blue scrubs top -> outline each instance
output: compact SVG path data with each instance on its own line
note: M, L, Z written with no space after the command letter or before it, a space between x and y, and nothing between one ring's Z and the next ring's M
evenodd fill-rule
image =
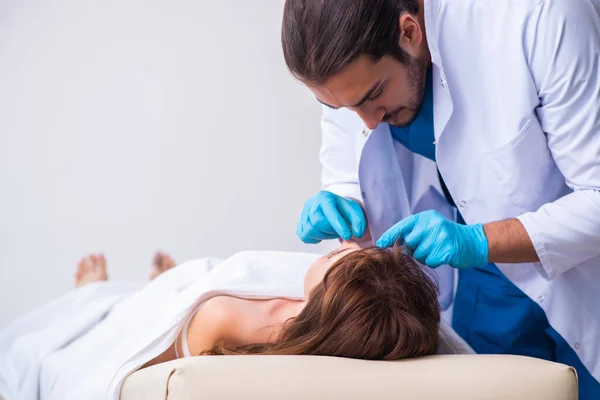
M435 157L433 109L433 99L432 76L431 70L429 70L427 75L425 96L424 97L422 106L413 122L409 125L401 127L395 127L390 125L391 134L395 140L401 143L408 149L413 152L421 155L435 162Z
M585 368L576 354L561 336L550 326L543 310L508 279L504 275L495 265L490 263L484 267L460 270L457 291L454 304L452 326L474 349L477 353L490 354L513 354L529 356L567 364L576 368L579 378L579 395L581 399L600 399L600 384ZM389 126L393 139L402 144L408 149L435 162L435 158L432 72L430 68L427 77L424 102L415 119L410 125L402 127ZM440 174L440 182L449 203L455 205ZM458 213L458 223L464 223L462 216Z

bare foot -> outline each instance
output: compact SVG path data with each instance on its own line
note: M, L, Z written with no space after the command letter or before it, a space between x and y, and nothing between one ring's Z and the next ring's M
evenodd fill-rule
M107 280L106 265L106 260L104 254L91 254L79 261L75 277L75 286L78 287L94 282Z
M150 269L150 273L149 277L151 281L161 274L172 268L176 266L175 262L169 254L158 252L154 255L152 265Z

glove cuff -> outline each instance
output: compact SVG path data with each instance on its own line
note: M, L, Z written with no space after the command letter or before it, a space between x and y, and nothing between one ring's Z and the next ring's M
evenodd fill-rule
M484 229L483 224L474 224L476 225L471 225L473 236L475 242L477 247L478 252L481 256L480 264L476 266L482 267L488 264L489 254L489 245Z

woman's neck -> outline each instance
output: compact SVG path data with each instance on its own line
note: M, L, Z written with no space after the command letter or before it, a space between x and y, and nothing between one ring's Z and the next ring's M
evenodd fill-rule
M274 299L272 303L267 311L273 319L281 321L282 323L286 321L291 318L295 317L302 311L306 304L305 300L297 300L285 299Z

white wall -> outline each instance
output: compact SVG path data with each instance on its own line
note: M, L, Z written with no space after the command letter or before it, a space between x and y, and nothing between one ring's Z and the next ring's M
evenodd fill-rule
M319 189L319 108L309 92L287 74L280 48L280 26L283 0L240 0L218 1L196 0L89 0L21 1L0 0L0 327L21 313L72 288L75 263L86 253L104 251L108 258L110 278L144 280L152 253L159 248L171 253L179 261L208 255L225 256L242 249L269 249L323 251L334 245L304 246L295 235L295 225L305 199Z

